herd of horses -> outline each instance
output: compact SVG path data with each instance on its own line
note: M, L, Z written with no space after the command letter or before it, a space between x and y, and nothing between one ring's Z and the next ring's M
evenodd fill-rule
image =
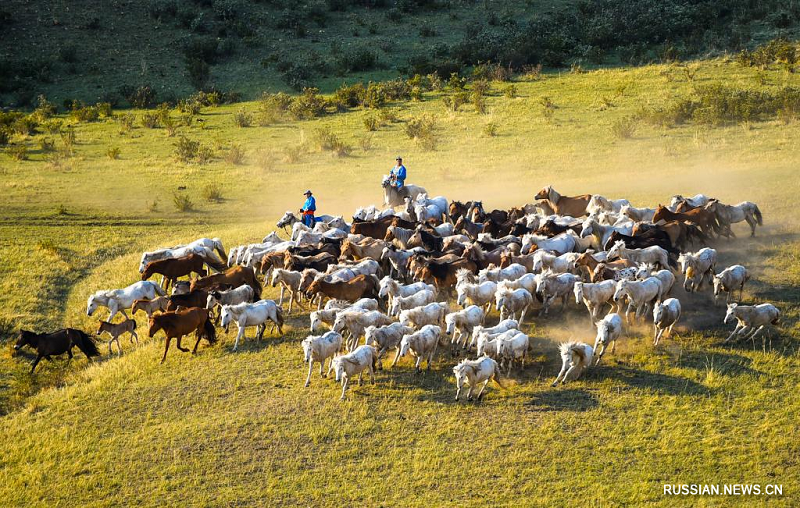
M736 328L726 340L754 338L779 321L780 312L772 304L741 305L750 272L742 265L717 268L717 252L712 246L720 237L734 238L733 224L746 221L753 236L763 219L759 208L749 201L730 206L701 194L688 198L675 195L667 206L637 208L625 199L611 200L599 195L563 196L549 185L536 194L534 203L508 209L485 210L481 201L451 202L442 197L429 198L424 188L408 185L399 191L384 182L385 207L358 208L350 224L341 217L319 216L314 228L307 227L289 211L276 225L291 235L288 240L273 232L259 242L236 246L227 254L219 239L201 238L189 244L145 252L139 266L140 280L122 289L99 290L88 297L86 313L91 316L102 306L109 310L107 321L100 321L95 337L73 327L46 334L21 331L15 349L28 345L38 352L31 373L40 361L78 348L89 358L100 354L94 340L107 333L109 355L115 342L121 355L120 336L126 334L138 343L134 313L146 313L150 338L162 330L166 338L162 364L174 339L180 352L184 336L195 334L194 354L201 340L216 343L218 325L227 331L232 321L239 327L233 350L251 326L260 340L269 324L282 335L286 317L297 306L310 312L311 333L301 344L308 364L307 387L316 362L323 377L326 360L342 385L343 399L350 380L382 369L382 356L394 349L394 365L407 354L414 356L418 372L424 360L429 370L438 350L449 349L451 357L461 359L453 369L459 398L462 388L469 385L468 400L479 386L478 399L491 379L501 385L515 364L522 369L533 345L522 324L536 315L540 319L565 310L569 300L586 307L596 336L593 345L573 340L558 346L562 367L553 385L577 379L586 368L601 361L608 345L612 353L625 327L652 316L654 343L669 335L682 314L677 286L689 294L711 289L715 305L719 295L726 293L725 323L736 321ZM278 300L262 299L263 284L281 288Z

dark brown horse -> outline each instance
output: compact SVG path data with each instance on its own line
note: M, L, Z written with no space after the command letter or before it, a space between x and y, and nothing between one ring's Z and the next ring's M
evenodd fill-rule
M288 252L285 253L284 267L286 270L295 271L302 271L308 268L312 268L319 271L324 272L330 264L335 264L337 261L337 257L326 252L311 256L295 256Z
M378 239L383 239L386 235L386 230L392 225L410 229L416 226L415 222L406 221L394 216L388 216L372 221L364 221L362 222L354 221L351 227L351 233L367 236Z
M197 254L192 253L182 257L159 260L148 263L141 276L141 280L147 280L153 275L158 274L163 275L165 284L163 289L168 289L178 278L195 273L202 277L207 275L206 270L202 267L208 262L205 258ZM215 267L220 271L224 270L224 266L219 266L219 263L214 263Z
M175 294L168 297L169 302L166 309L168 311L174 311L180 308L205 308L207 304L209 293L208 291L196 289L183 294Z
M327 282L321 278L313 281L306 291L306 296L311 300L316 294L321 294L332 299L339 299L354 302L362 298L378 298L379 284L377 277L370 275L359 275L348 281L344 282Z
M455 222L461 217L466 216L470 210L474 205L474 201L468 201L465 203L458 201L452 201L449 206L449 214L451 221Z
M191 290L202 289L211 289L223 287L238 287L243 284L249 285L254 291L254 297L257 302L261 297L262 287L255 274L255 272L252 268L243 266L234 266L221 273L207 276L194 280L191 284Z
M90 361L92 356L101 356L93 339L83 331L71 328L66 328L55 332L38 334L27 330L21 330L13 349L18 350L27 345L36 350L37 356L32 364L31 373L32 375L42 357L50 361L52 356L60 355L64 353L68 353L68 361L73 358L72 348L76 347L85 354Z
M192 354L196 353L201 338L205 338L212 344L216 342L216 332L210 317L210 311L203 308L190 308L156 314L150 318L148 335L151 339L159 330L164 330L166 337L165 351L161 363L165 362L170 343L173 338L177 339L176 346L182 353L190 350L181 346L181 341L184 335L195 332L197 339Z
M476 240L479 234L484 231L484 224L478 224L472 221L464 216L462 216L456 221L454 225L454 229L456 233L462 232L466 235L472 240Z

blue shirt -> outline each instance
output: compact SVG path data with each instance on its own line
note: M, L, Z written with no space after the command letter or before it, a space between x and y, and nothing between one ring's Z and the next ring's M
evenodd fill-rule
M314 211L316 210L316 206L315 199L313 196L309 196L304 203L302 210L307 211Z
M401 164L399 167L395 166L390 171L390 175L395 175L396 179L402 182L406 179L406 170L405 166Z

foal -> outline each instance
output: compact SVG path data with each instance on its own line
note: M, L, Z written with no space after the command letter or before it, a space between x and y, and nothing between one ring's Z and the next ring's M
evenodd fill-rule
M105 332L109 334L111 338L108 342L109 355L112 355L112 343L116 341L118 352L118 356L121 355L121 346L119 340L119 336L125 333L129 333L131 343L135 340L138 347L139 342L138 337L135 331L137 325L135 321L131 319L127 319L117 324L104 321L100 322L96 335L98 338Z

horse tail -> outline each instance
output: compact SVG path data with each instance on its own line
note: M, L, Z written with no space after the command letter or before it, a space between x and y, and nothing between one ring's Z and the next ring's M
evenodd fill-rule
M213 240L215 249L220 255L222 260L227 260L228 256L224 249L222 242L219 238L214 238Z
M254 270L253 272L252 279L249 285L254 291L254 297L255 301L261 300L262 285L261 284L256 276Z
M762 214L760 210L756 204L753 204L753 212L758 224L758 225L763 226L763 219Z
M222 272L226 270L227 265L224 261L215 259L210 256L202 256L204 262L211 268L218 272ZM227 256L221 259L227 259Z
M153 285L155 292L158 296L166 296L166 293L164 289L158 284L154 283Z
M276 314L277 324L279 329L282 329L284 322L283 311L281 307L276 305Z
M503 382L503 381L500 370L499 365L496 365L495 371L493 377L494 382L501 388L506 389L507 387Z
M76 346L89 358L93 356L100 356L100 353L93 338L91 337L81 330L74 329L70 329L70 338L73 344Z
M676 269L678 269L677 258L678 257L673 254L675 253L668 253L667 256L668 263L669 267Z
M217 338L216 337L216 330L212 322L210 314L203 324L203 331L202 335L207 339L209 343L213 344L216 343ZM198 333L199 336L199 330Z

